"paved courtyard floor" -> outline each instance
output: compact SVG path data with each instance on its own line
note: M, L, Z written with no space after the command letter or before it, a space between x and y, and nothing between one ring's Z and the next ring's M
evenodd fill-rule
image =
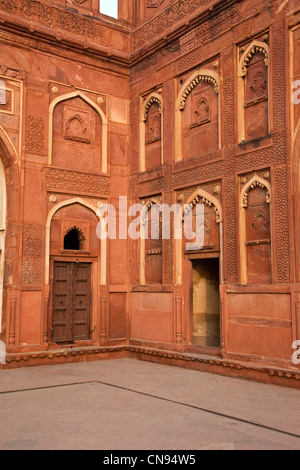
M0 371L0 450L222 450L264 450L300 450L300 391L178 368L135 360L111 360L107 361Z

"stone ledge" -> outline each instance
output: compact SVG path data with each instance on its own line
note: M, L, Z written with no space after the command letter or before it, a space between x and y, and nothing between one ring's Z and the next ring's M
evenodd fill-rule
M73 363L128 358L154 362L215 374L248 379L270 384L296 388L300 388L300 370L260 365L256 363L190 353L169 351L130 345L124 345L122 346L95 346L79 348L73 348L21 353L8 353L6 359L6 365L0 365L0 370L56 364Z

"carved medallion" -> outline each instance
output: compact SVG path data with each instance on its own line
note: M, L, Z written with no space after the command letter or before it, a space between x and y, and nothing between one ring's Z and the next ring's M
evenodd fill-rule
M163 4L164 0L147 0L147 5L146 3L147 8L157 8L161 6Z
M257 71L254 76L252 85L250 87L254 93L258 96L261 96L265 94L267 86L267 81L265 75L263 71Z

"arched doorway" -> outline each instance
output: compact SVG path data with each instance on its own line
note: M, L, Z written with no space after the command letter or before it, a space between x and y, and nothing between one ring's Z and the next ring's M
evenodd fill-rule
M105 244L100 242L96 233L96 229L99 222L95 207L80 198L75 198L57 204L48 215L46 237L46 260L48 264L46 268L46 282L49 283L50 291L48 318L48 342L53 345L62 344L85 344L99 337L99 308L97 300L99 295L99 287L105 275L101 261L105 259Z
M14 244L17 239L18 233L13 223L19 220L19 207L18 203L19 193L19 177L18 154L15 147L6 131L0 125L0 333L2 338L7 340L10 344L14 344L16 339L15 325L18 313L16 308L18 293L15 288L9 288L18 284L18 257L5 256L9 248L8 239L8 234L12 233L13 235L10 239ZM3 307L7 304L7 308ZM6 274L9 273L9 278Z
M4 166L0 158L0 331L1 329L2 319L3 297L3 292L4 270L4 261L5 239L6 214L6 182L5 171Z
M295 134L295 139L293 145L292 172L292 183L293 201L294 209L293 218L294 232L295 254L295 264L296 282L300 284L300 257L299 253L300 245L299 215L300 205L300 121Z

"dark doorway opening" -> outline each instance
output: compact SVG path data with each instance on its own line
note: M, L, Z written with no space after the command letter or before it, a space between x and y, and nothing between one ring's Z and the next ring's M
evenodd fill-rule
M192 341L193 345L207 347L220 347L220 304L219 281L219 258L211 258L209 259L198 259L192 261L193 281L193 300L192 304L193 308L192 317L193 334Z

